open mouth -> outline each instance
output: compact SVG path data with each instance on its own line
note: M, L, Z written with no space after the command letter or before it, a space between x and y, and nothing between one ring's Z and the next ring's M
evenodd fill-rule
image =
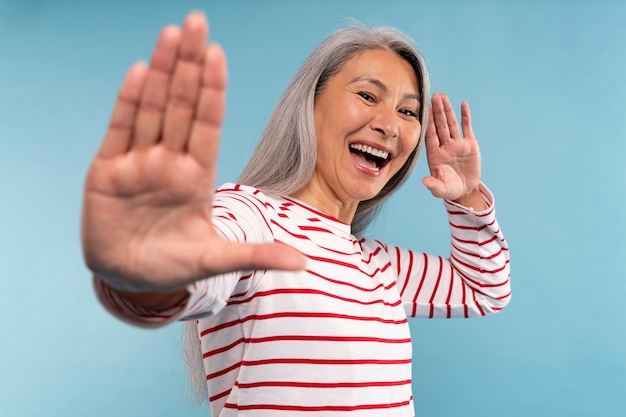
M350 152L358 158L361 164L369 168L377 171L386 165L390 158L390 153L387 151L374 148L361 144L355 143L349 145Z

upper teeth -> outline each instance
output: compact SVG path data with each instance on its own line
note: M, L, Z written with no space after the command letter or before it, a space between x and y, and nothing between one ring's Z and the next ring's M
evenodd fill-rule
M380 158L385 159L389 156L389 152L384 150L377 149L366 145L358 144L352 144L349 146L353 149L373 155Z

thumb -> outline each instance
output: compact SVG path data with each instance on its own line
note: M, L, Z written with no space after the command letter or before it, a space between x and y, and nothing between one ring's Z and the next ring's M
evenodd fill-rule
M225 242L219 253L213 249L205 255L203 264L206 270L210 275L224 273L233 271L252 270L264 270L269 269L297 271L305 269L306 263L306 258L297 250L292 247L281 243L259 244L249 244L229 242Z
M428 188L431 193L434 197L440 198L444 198L446 193L446 187L441 181L436 178L432 176L427 176L422 179L422 184L427 188Z

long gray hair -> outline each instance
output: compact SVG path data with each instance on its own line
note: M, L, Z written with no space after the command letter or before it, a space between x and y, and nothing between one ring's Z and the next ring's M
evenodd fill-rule
M411 64L417 77L421 103L421 108L419 117L422 127L420 139L416 148L411 154L405 164L389 181L377 196L359 204L351 225L353 234L360 235L374 218L380 205L408 178L416 163L422 146L427 125L429 90L429 80L424 59L410 39L396 29L385 27L369 29L361 27L348 27L334 32L315 48L305 61L287 88L272 115L252 157L239 178L239 183L255 187L270 195L289 195L303 188L311 178L315 165L317 153L317 144L314 122L314 97L323 91L329 79L342 69L345 62L357 54L373 49L389 49Z
M418 144L400 170L391 178L378 195L359 204L351 225L353 234L360 235L375 217L381 204L404 183L414 168L424 141L428 115L429 79L424 58L412 41L404 34L393 28L386 27L368 28L352 26L334 32L318 45L306 59L288 86L272 115L249 162L238 179L239 183L255 187L270 195L287 196L305 187L313 174L317 155L317 143L314 121L314 102L316 95L323 91L329 79L341 70L346 61L356 55L372 49L386 49L394 52L409 63L414 70L417 78L421 104L419 118L422 128ZM199 399L206 399L206 382L196 324L193 320L187 324L186 339L186 360L194 391Z

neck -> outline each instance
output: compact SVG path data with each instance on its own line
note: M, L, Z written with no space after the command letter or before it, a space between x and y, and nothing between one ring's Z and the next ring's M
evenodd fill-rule
M333 193L321 187L315 182L311 181L303 188L290 195L303 202L328 215L333 217L346 224L351 224L357 209L359 202L355 201L345 202Z

